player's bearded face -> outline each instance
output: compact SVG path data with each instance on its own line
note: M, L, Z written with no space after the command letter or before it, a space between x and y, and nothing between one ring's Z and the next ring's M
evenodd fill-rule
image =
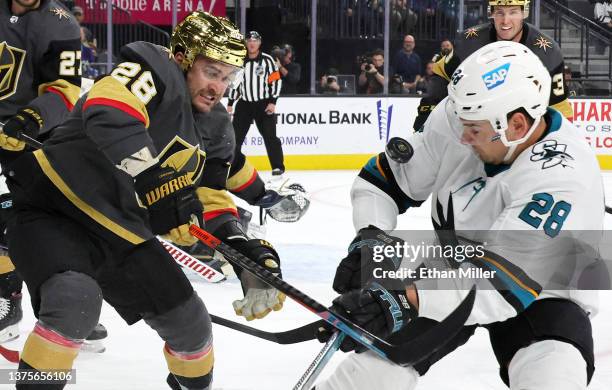
M470 145L483 162L494 164L501 164L508 150L508 148L498 139L497 135L489 121L474 121L461 119L463 126L463 131L461 139L461 143L465 145Z
M498 40L512 40L518 42L521 38L520 34L523 28L523 16L524 16L522 7L518 6L495 6L492 15Z
M187 82L191 98L192 105L198 112L209 112L221 99L226 90L234 81L238 72L238 68L199 56L187 73Z

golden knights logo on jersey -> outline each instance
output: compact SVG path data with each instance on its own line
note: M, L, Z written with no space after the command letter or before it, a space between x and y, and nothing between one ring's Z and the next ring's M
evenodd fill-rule
M183 171L187 172L188 176L192 183L197 184L203 171L206 157L206 153L200 149L198 145L193 146L178 136L175 136L167 145L158 156L158 158L162 167L169 166L178 171Z
M567 145L558 143L554 140L545 140L535 144L532 149L532 155L529 160L536 162L539 161L543 161L542 169L547 169L559 165L563 167L570 167L569 162L575 160L572 156L566 153Z
M9 45L6 41L0 43L0 100L7 98L14 94L16 92L18 79L21 72L26 54L26 51Z

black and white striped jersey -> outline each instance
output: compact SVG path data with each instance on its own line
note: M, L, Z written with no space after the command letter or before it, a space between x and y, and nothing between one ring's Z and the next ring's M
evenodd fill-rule
M282 82L278 68L275 63L274 59L269 55L261 52L258 57L251 59L247 57L244 64L244 72L242 80L238 86L229 90L229 105L233 105L234 102L240 99L250 102L265 100L275 104L281 90Z

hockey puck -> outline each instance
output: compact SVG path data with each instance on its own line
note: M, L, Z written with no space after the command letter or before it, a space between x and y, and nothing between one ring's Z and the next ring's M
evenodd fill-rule
M412 147L409 142L402 138L397 137L393 137L386 145L386 152L389 157L394 161L401 164L408 162L412 158L414 151Z

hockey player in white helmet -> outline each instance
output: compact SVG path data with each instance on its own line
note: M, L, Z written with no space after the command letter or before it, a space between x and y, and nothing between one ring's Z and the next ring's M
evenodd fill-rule
M409 160L392 152L393 148L372 158L361 171L352 188L353 217L357 236L351 245L348 256L340 262L334 281L334 289L341 294L332 306L363 327L396 343L416 338L455 308L472 284L477 283L478 289L473 310L463 330L444 347L412 367L400 367L380 358L371 351L349 355L330 377L316 386L316 390L363 389L415 389L418 378L434 363L468 340L478 325L487 328L500 369L501 379L513 390L585 390L594 372L593 342L589 317L596 312L594 296L568 281L577 279L566 267L567 258L595 259L588 250L596 247L598 234L581 234L586 231L601 233L604 213L603 186L598 164L593 152L573 125L557 111L548 107L551 78L541 61L527 48L519 43L500 41L485 46L468 57L453 74L448 89L449 95L433 112L425 124L425 131L408 138L414 152ZM389 289L383 280L372 281L372 265L396 271L398 266L388 258L374 260L377 246L403 244L402 240L385 232L395 229L398 215L426 200L432 195L432 219L440 243L451 241L482 246L482 252L463 259L447 258L451 270L493 271L484 278L465 277L446 280L430 278L420 273L413 279L405 279L400 289ZM419 259L420 268L430 268L431 259ZM360 348L345 340L343 351ZM321 329L319 336L324 340L329 331ZM578 242L586 254L576 250Z

